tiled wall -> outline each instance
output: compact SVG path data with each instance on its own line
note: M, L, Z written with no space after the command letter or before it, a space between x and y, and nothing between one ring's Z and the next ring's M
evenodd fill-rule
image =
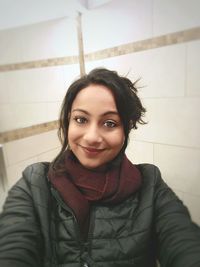
M76 23L75 19L65 18L36 24L7 30L0 30L0 123L0 132L16 129L55 120L57 119L61 102L68 86L75 77L79 74L77 37L76 30Z
M200 30L199 1L175 0L144 0L140 1L124 0L112 1L98 9L89 11L83 15L83 35L86 63L86 72L95 67L103 66L114 70L133 79L142 78L139 82L141 88L139 93L148 112L146 118L149 123L131 134L130 141L127 151L129 158L136 163L147 162L156 164L161 170L164 179L188 206L194 220L200 224L200 214L198 206L200 199L200 140L200 117L198 109L200 102ZM57 26L57 22L46 24L44 31L48 37L51 28L55 29L54 36L58 36L57 42L50 46L50 52L35 53L38 49L35 41L31 44L30 53L21 51L20 40L17 41L14 49L18 49L18 56L13 53L1 62L7 70L0 66L0 74L1 105L2 120L1 125L3 131L24 127L27 134L25 139L13 140L5 143L4 147L10 187L20 175L22 169L28 164L40 160L50 160L55 156L59 148L59 144L54 130L42 134L43 128L40 124L41 133L30 137L28 133L31 125L56 120L60 103L67 85L78 75L77 54L71 42L68 50L63 49L65 35L57 35L56 28L61 29L66 21L61 20ZM30 69L23 64L24 61L31 61ZM19 70L9 71L13 68L12 62L21 64L13 67ZM16 38L16 33L14 29L9 38ZM32 35L35 39L39 38L38 35ZM17 29L24 34L24 29ZM28 42L32 43L31 35ZM44 42L45 38L37 41ZM43 60L43 68L40 60ZM3 89L7 88L7 94ZM23 117L17 117L22 113ZM70 32L74 36L74 31Z
M0 47L1 55L0 60L0 64L19 63L36 60L49 59L57 57L63 57L67 56L76 55L78 47L77 45L76 26L74 19L66 18L62 18L64 19L59 19L31 25L11 29L1 30L0 33L0 40L1 38Z
M41 161L51 161L56 155L60 147L56 132L58 115L60 110L61 103L69 84L79 75L78 52L76 26L76 20L67 18L6 30L0 31L0 143L3 143L3 148L6 161L7 177L6 189L9 189L21 176L22 170L28 165L34 162ZM7 192L1 189L0 210Z
M77 64L72 65L31 69L4 72L0 72L0 92L1 96L0 103L0 132L21 128L44 122L55 120L57 119L61 103L66 91L68 85L78 74L79 69Z
M134 0L115 0L104 6L96 10L92 10L86 13L83 17L83 31L85 52L88 53L111 47L133 42L139 41L155 37L193 28L200 26L200 18L199 14L200 4L199 0L191 0L190 2L187 0L142 0L138 1Z

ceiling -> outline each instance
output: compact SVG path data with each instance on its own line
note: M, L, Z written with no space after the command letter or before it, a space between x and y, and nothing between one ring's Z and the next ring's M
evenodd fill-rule
M21 26L50 20L65 17L73 17L79 12L83 13L88 11L89 9L96 8L110 1L111 0L0 0L0 30L5 29L17 27Z

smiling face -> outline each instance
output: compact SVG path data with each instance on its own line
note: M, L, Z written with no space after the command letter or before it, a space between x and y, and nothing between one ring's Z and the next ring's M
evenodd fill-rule
M106 87L102 85L95 85L93 84L81 90L77 95L72 105L69 121L68 136L68 141L70 148L81 164L88 169L94 169L103 166L117 156L123 146L124 140L124 131L121 119L117 110L114 97L111 91Z

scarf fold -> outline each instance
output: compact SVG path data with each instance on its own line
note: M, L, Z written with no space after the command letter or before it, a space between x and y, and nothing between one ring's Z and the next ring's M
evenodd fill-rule
M76 160L74 160L72 152L67 150L64 155L64 166L65 172L62 174L58 174L53 169L49 169L48 178L53 186L59 193L64 202L73 210L79 224L81 232L87 231L89 216L90 206L92 202L112 204L120 203L138 190L141 184L141 176L139 170L128 159L124 154L120 165L103 171L99 171L89 170L85 168Z

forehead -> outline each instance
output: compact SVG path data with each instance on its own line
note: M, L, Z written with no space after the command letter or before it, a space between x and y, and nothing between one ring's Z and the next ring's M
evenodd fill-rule
M77 95L74 100L72 104L72 108L74 108L76 106L97 106L102 109L107 108L111 108L117 110L114 96L111 90L105 86L101 85L91 85L81 90Z

